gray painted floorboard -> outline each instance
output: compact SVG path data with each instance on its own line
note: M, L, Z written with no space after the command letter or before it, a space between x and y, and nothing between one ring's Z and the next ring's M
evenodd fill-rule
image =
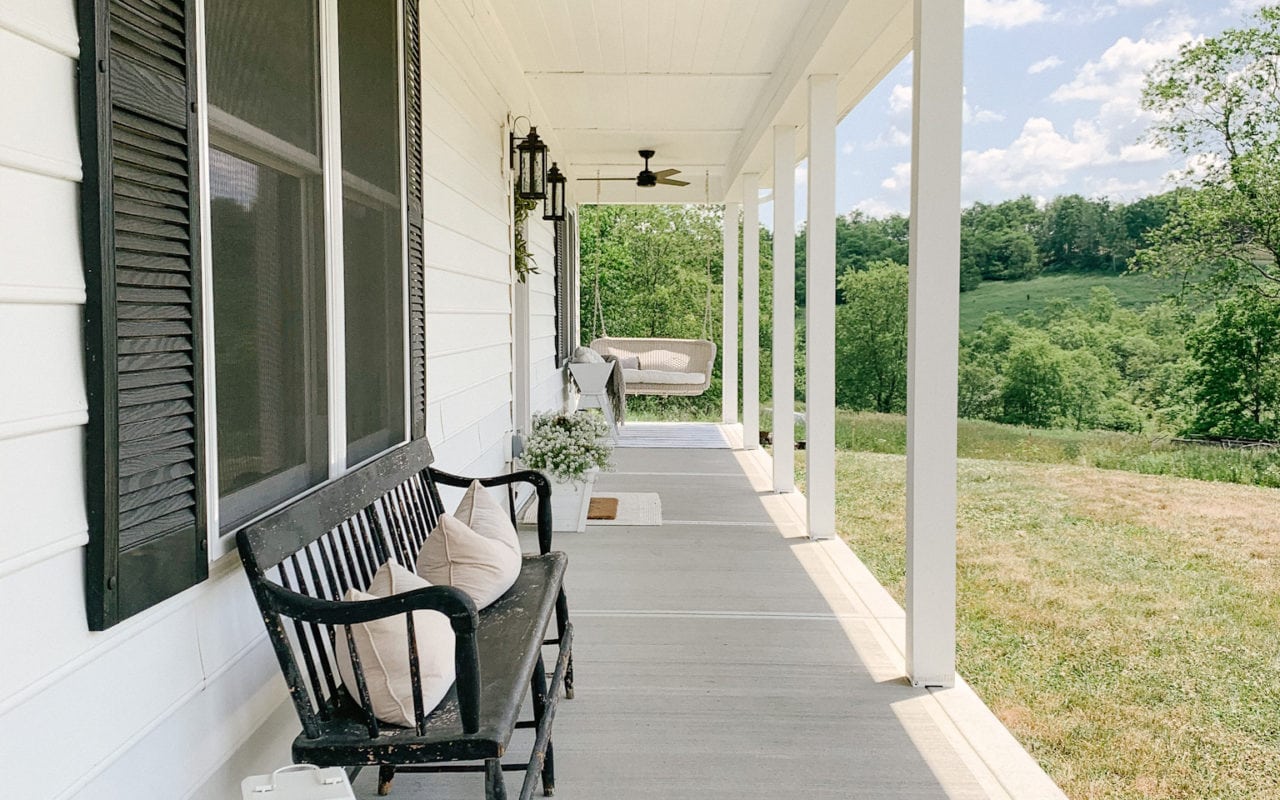
M781 536L735 454L729 450L626 449L615 452L617 471L600 476L598 490L659 492L665 519L740 524L667 524L660 527L595 527L582 534L557 534L556 547L570 554L567 588L575 627L576 699L561 702L555 724L556 796L565 800L629 800L633 798L979 798L989 797L930 709L926 690L914 689L893 669L867 612L854 600L820 588L795 548L806 540ZM391 797L480 800L484 796L481 776L398 776ZM366 770L356 783L360 799L376 797L373 771ZM511 744L512 761L528 748L529 734L520 731ZM515 798L521 780L509 773L508 789Z

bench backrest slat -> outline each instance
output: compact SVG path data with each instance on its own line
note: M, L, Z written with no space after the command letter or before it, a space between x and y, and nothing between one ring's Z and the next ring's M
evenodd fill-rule
M443 512L438 491L427 468L434 460L427 440L420 438L329 484L320 487L238 533L241 554L254 592L264 583L274 583L290 591L327 600L341 600L350 589L367 590L377 569L390 559L413 571L418 551ZM331 626L290 619L286 625L280 615L269 612L267 627L304 729L314 736L317 718L327 720L342 706L353 702L342 687L337 668L337 648L349 648L351 631L340 632ZM371 711L363 667L356 653L350 652L358 697L371 736L378 736L379 726ZM416 662L416 649L410 648L411 660ZM424 710L415 709L420 720Z

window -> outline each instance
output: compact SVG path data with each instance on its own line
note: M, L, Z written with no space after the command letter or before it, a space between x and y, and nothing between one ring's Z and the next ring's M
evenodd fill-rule
M417 0L84 0L79 5L82 61L97 68L78 70L83 184L81 195L86 277L85 348L89 414L85 453L90 536L85 569L87 619L92 630L107 628L206 579L211 528L225 530L408 438L425 434L425 352L419 27ZM198 69L208 72L202 96Z
M337 52L323 53L320 4L303 0L206 0L212 285L219 526L227 530L328 478L333 470L353 465L406 440L405 288L401 190L400 95L397 4L392 0L342 0L337 6ZM325 125L322 98L337 97L336 125ZM326 205L326 191L342 200Z

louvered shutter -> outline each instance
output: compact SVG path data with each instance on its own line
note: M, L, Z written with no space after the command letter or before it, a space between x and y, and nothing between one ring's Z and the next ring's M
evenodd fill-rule
M568 341L567 329L568 315L568 266L567 253L568 231L567 220L553 222L554 240L555 327L556 367L561 368L568 359L567 345Z
M86 440L90 540L86 572L89 627L102 630L207 578L201 371L195 94L192 3L181 0L80 0L80 117L83 167L82 217L87 293L85 332L89 423Z
M419 11L418 0L406 0L404 5L405 89L406 122L405 126L408 270L409 278L409 325L412 438L420 438L426 435L426 397L425 364L426 342L424 245L422 111Z

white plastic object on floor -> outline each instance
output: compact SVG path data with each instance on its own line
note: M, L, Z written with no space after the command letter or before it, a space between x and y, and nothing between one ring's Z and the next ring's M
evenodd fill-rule
M297 764L280 768L269 775L252 776L242 781L242 800L356 800L345 771L339 767L322 769L315 765L307 764Z

